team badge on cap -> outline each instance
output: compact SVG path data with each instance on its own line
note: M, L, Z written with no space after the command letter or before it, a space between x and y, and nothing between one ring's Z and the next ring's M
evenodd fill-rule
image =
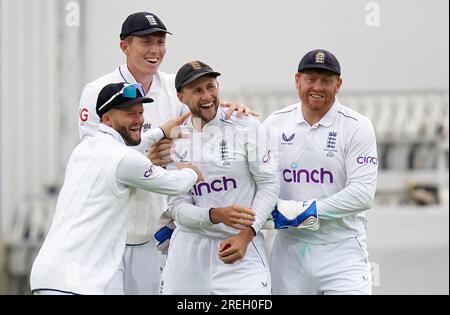
M176 91L180 92L181 88L185 86L199 78L206 75L215 77L220 76L220 73L213 70L210 66L198 60L194 60L183 65L178 71L176 75L175 82Z
M334 55L330 52L324 49L317 49L309 52L303 56L299 64L298 69L299 73L303 72L309 69L323 69L328 70L335 73L339 75L341 74L340 65L338 61Z
M323 63L321 64L325 63L325 53L321 51L320 51L316 53L315 60L316 63Z
M202 68L202 66L199 61L194 61L189 64L191 65L193 70L197 70Z
M144 17L146 17L150 24L151 25L153 26L158 25L158 24L154 16L152 15L147 15Z

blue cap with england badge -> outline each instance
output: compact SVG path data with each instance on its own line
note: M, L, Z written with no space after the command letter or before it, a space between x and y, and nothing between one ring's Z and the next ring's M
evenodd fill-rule
M123 23L120 38L122 40L131 35L145 35L157 32L161 32L171 34L166 27L159 17L152 13L146 12L139 12L129 15Z
M323 69L328 70L337 74L340 75L341 73L340 65L336 57L330 52L326 50L322 49L317 49L309 52L302 58L299 64L298 68L298 72L303 72L309 69Z

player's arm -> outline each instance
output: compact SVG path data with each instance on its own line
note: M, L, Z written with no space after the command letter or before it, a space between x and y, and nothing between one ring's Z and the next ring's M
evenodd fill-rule
M237 205L233 205L225 207L200 207L195 205L191 193L172 197L169 197L169 211L171 215L178 224L191 228L197 228L210 227L216 224L222 223L228 226L238 229L243 229L252 225L252 224L255 219L255 214L253 210L243 207Z
M219 249L219 253L218 255L220 260L226 264L230 264L234 263L239 260L244 258L248 245L252 240L254 236L254 232L252 228L248 228L241 230L238 234L228 238L220 242Z
M256 234L262 227L270 215L277 202L280 190L279 176L277 172L278 164L278 155L276 144L276 140L265 126L260 125L249 129L250 131L248 135L247 150L248 162L250 170L256 183L257 189L255 196L252 203L252 208L256 213L256 218L252 227Z
M289 227L313 229L318 229L319 225L319 220L335 219L353 215L359 212L369 209L372 205L376 187L377 169L377 152L375 134L371 122L365 124L361 124L359 127L349 139L346 145L348 152L345 162L347 177L347 186L342 190L333 195L323 199L316 200L314 199L302 201L288 200L278 200L276 208L273 210L271 220L264 226L267 228L275 228L277 229Z
M134 149L144 154L154 145L159 142L163 139L172 139L181 137L180 126L191 114L188 112L181 116L170 120L165 123L159 127L148 130L141 135L141 143L137 146L133 146L133 150ZM153 161L151 158L149 152L148 156L153 163ZM157 164L155 165L162 166Z
M248 245L260 230L268 218L278 198L280 186L277 171L277 155L275 141L270 135L268 129L258 123L249 125L245 130L246 138L247 159L250 171L256 183L257 190L252 203L252 208L256 213L256 217L255 221L250 228L243 229L238 234L221 241L218 255L220 260L227 264L232 264L244 258Z
M220 106L228 109L225 115L225 119L230 119L233 114L236 113L236 116L239 117L243 114L247 116L252 115L258 118L259 115L260 114L252 110L247 106L235 102L225 101L221 101Z
M168 195L176 195L183 194L189 191L190 189L201 175L195 167L186 166L184 169L168 171L160 167L154 165L144 156L136 151L128 154L119 162L116 173L116 180L121 184L145 190Z
M346 145L348 151L345 161L347 176L347 185L344 189L329 197L317 201L317 207L320 219L334 219L349 216L368 209L372 207L376 188L378 163L375 133L371 122L368 120L361 123L352 136L348 138L348 142Z
M79 127L79 131L80 141L87 137L93 136L97 132L99 125L100 121L98 116L96 112L96 104L98 93L94 87L90 85L86 85L83 90L80 98L78 115Z

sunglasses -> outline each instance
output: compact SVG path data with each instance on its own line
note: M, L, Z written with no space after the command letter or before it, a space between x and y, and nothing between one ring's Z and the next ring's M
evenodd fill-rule
M123 97L133 99L140 97L144 97L145 95L144 89L141 83L133 83L131 84L126 84L120 91L116 93L105 103L99 108L100 111L104 108L110 103L118 96L120 95Z

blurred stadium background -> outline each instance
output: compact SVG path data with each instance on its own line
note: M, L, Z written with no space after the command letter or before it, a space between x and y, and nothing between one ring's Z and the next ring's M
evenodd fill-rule
M205 0L187 1L168 0L162 1L77 0L0 0L0 175L0 294L30 294L28 277L32 262L50 224L58 191L62 183L67 158L78 141L78 99L84 84L112 70L124 61L118 46L121 23L128 14L138 11L151 11L160 16L174 36L167 39L167 54L161 70L173 74L186 60L201 59L223 73L220 79L223 98L244 103L259 111L263 119L273 111L297 101L293 80L298 61L307 50L322 47L334 52L342 64L344 84L339 97L341 102L371 118L376 129L380 161L377 193L374 207L367 212L369 253L372 264L375 294L449 294L449 282L449 25L448 0L392 0L366 1L358 0L309 2L301 1L229 0L218 3ZM267 234L268 250L273 239L273 234Z

